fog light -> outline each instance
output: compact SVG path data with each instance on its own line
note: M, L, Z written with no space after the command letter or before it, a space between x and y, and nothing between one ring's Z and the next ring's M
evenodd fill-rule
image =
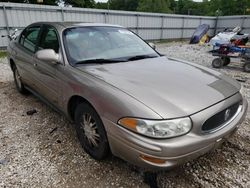
M140 157L142 160L147 161L151 163L159 164L163 164L166 163L166 160L152 157L144 155L141 154Z

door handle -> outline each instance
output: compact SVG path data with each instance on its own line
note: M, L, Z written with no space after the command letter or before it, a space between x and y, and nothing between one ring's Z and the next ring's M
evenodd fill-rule
M37 67L37 63L34 63L33 66L36 67Z

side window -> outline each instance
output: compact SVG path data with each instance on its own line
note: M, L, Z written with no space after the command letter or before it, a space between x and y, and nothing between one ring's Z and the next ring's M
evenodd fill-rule
M36 46L38 39L39 32L40 30L40 26L33 26L35 27L30 27L24 30L24 31L21 36L19 43L27 49L33 52L37 51L36 50Z
M59 50L59 43L57 35L55 29L51 27L47 27L44 31L43 36L42 34L42 39L39 45L39 50L44 49L53 49L57 54Z

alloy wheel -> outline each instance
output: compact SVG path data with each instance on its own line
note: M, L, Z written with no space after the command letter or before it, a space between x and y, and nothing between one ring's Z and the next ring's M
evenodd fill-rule
M83 117L83 119L81 123L82 129L86 138L87 139L89 144L90 144L90 146L94 147L98 147L100 140L100 136L98 132L98 128L97 127L96 122L93 117L89 114L84 114Z

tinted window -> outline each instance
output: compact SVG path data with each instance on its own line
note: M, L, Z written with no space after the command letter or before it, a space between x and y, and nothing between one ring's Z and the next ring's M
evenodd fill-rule
M37 42L40 29L40 26L33 26L35 27L30 27L24 30L24 31L21 36L20 40L20 44L26 48L27 49L33 52L37 51L36 50L36 46Z
M44 49L52 49L57 53L58 53L59 47L59 43L57 35L55 29L51 27L46 27L46 28L43 33L42 36L41 42L40 42L39 46L39 50Z

